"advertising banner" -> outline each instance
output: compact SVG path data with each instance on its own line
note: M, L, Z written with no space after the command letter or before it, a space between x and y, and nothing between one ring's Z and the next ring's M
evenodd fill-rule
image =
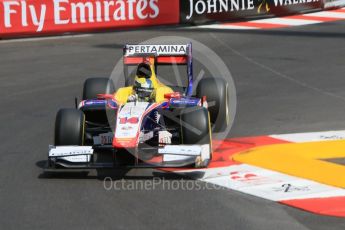
M126 28L179 23L179 0L82 0L0 0L0 37L4 37L29 35L52 34L70 32L89 31L93 31L97 29L118 28Z
M187 23L204 23L210 21L224 21L244 19L267 16L280 16L316 9L322 9L322 0L180 0L181 6L181 21Z
M325 9L334 8L339 8L337 7L345 6L345 0L324 0L324 7Z

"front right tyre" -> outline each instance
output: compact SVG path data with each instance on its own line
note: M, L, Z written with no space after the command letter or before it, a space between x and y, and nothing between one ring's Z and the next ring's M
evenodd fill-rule
M55 146L70 145L78 145L80 146L84 144L85 117L84 113L82 111L75 109L60 109L57 114L55 124Z

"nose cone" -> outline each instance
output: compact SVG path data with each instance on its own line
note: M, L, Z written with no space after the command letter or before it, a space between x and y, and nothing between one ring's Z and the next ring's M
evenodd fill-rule
M116 138L116 136L113 140L113 144L112 142L113 147L118 148L136 148L138 145L138 137L134 138Z

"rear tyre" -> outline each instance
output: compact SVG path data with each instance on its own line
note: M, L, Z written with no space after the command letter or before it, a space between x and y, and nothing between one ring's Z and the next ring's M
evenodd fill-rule
M220 78L205 78L200 81L197 87L196 95L199 99L205 96L209 106L208 109L210 113L210 119L213 126L213 132L222 132L227 128L230 123L229 110L229 100L228 83L224 79Z
M82 111L75 109L61 109L57 114L55 124L55 146L66 145L80 145L80 146L84 144L84 135L85 121L85 117Z
M114 93L114 85L112 80L107 78L88 78L84 83L83 90L83 94L82 98L83 100L96 99L98 94L110 94Z

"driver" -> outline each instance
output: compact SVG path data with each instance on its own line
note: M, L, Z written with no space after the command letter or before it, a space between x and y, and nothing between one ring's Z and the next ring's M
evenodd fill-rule
M147 63L142 63L138 65L135 79L133 87L133 91L131 95L129 95L128 100L128 102L138 101L141 102L150 102L154 101L154 92L155 88L153 83L153 79L151 79L152 75L151 66Z
M155 102L159 103L165 101L166 101L165 94L173 93L172 89L159 82L154 71L153 65L148 62L143 62L138 65L135 78L134 79L134 84L131 86L120 88L117 91L114 96L117 101L121 104L125 104L127 102Z

